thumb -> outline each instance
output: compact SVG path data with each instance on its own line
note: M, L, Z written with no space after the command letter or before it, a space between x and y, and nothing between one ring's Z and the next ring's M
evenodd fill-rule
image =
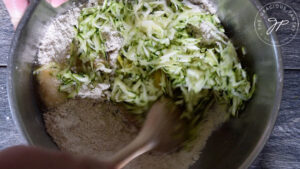
M12 23L14 26L15 29L20 20L28 5L28 1L26 0L5 0L3 1L10 15Z
M11 17L11 20L14 26L14 28L16 28L26 9L29 4L28 0L3 0L4 3ZM56 8L57 7L69 0L47 0L52 6Z
M69 0L48 0L46 1L52 5L52 6L56 8L57 7L58 7L67 1Z

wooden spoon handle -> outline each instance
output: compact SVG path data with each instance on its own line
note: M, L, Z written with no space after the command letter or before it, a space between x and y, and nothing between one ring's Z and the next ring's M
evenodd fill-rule
M154 141L150 139L147 139L147 137L144 137L140 135L128 145L113 156L109 161L109 163L112 169L121 169L124 167L131 161L137 157L151 150L156 147L157 143Z

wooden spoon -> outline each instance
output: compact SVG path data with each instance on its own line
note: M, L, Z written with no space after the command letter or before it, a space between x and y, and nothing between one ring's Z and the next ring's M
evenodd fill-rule
M168 98L163 97L153 104L153 105L149 111L145 122L143 127L138 135L131 143L114 155L111 159L107 160L107 165L109 169L121 169L131 161L137 157L151 150L156 149L166 152L173 150L179 146L184 141L186 125L184 121L180 119L181 110L175 104L172 100Z

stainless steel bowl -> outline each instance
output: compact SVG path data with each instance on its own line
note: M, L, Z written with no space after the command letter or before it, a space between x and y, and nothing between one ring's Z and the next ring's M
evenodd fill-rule
M256 0L214 0L218 7L218 14L222 21L228 34L237 46L245 46L247 50L247 57L242 58L242 62L250 73L256 72L258 79L257 88L253 98L247 105L245 110L238 119L232 119L215 132L209 139L206 146L203 151L201 157L192 168L211 169L233 169L237 168L244 169L250 165L262 149L270 134L274 125L278 112L281 98L283 73L280 52L279 48L265 44L257 37L253 25L254 19L261 5ZM53 8L43 1L36 0L32 0L30 5L19 25L16 31L10 51L8 89L10 107L15 121L17 125L29 144L55 149L58 148L47 133L44 126L35 87L32 73L40 38L44 32L42 28L50 18L69 9L72 2L70 2L57 9ZM271 35L271 41L275 44L276 35Z

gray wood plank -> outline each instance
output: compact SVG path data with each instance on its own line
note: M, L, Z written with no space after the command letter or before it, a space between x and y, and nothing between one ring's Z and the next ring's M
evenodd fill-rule
M250 169L300 169L300 70L289 70L285 71L283 97L281 104L280 112L273 131L271 136L264 148Z
M0 0L0 65L6 65L7 61L8 54L11 42L11 40L13 36L13 27L10 21L9 15L8 15L7 11L4 6L4 3Z
M284 68L287 69L300 69L300 52L299 48L300 44L300 31L298 28L298 32L295 38L288 44L281 47L283 60ZM259 1L263 4L261 5L266 5L267 3L276 2L280 2L289 6L293 8L297 14L298 15L298 19L300 19L300 1L298 0L275 0L277 1L271 0L261 0ZM284 38L288 36L289 35L281 33L277 36L279 36L279 38ZM290 26L288 25L286 26L281 26L280 29L286 30L290 28ZM285 31L283 32L290 33L290 31L289 31Z
M281 47L283 60L284 68L287 69L300 69L300 46L300 27L296 36L288 45L285 45ZM300 1L298 0L282 0L280 1L288 5L294 9L297 14L299 20L300 18ZM278 36L280 36L284 37L289 35L282 35L282 34ZM281 27L284 28L286 27Z
M6 72L6 68L0 67L0 150L6 147L19 144L25 143L25 142L21 135L18 131L12 119L9 107L7 98L6 83L7 79Z

